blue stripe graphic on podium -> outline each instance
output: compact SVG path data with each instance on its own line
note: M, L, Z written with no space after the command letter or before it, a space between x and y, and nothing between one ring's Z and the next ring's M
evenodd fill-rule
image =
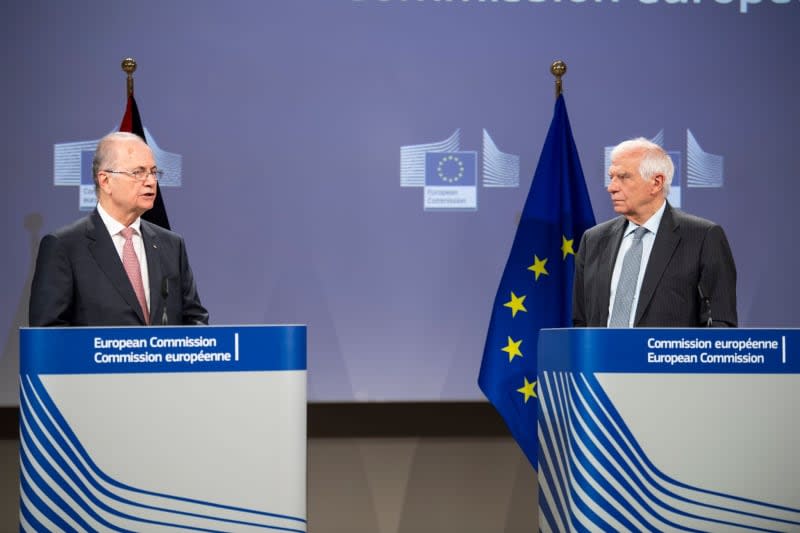
M90 531L103 530L136 531L157 526L179 530L210 531L231 530L259 530L304 533L307 525L305 518L222 504L139 488L109 476L95 462L63 416L38 377L25 375L20 380L20 433L21 523L21 530L49 531L56 530L69 531L73 530Z
M788 507L753 498L752 494L746 497L714 490L670 476L653 462L594 374L546 370L542 373L539 433L541 437L543 462L539 466L540 531L730 531L797 531L800 526L800 507ZM567 481L562 474L567 470L574 479ZM692 449L682 449L681 454L692 454Z

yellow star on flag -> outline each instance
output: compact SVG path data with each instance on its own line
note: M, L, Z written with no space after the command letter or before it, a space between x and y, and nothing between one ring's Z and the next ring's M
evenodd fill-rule
M512 318L516 316L517 312L520 311L527 312L527 310L524 306L523 303L527 295L522 295L521 297L517 297L513 291L511 293L511 300L503 305L509 307L512 311Z
M535 254L534 259L534 264L528 267L528 270L535 272L535 279L537 282L541 274L549 275L545 267L548 260L547 258L541 260Z
M575 252L573 248L574 239L567 239L566 236L562 235L562 246L561 248L563 255L562 259L566 259L567 255L571 254L575 256Z
M502 351L509 353L509 362L511 362L515 356L523 357L523 355L519 348L522 342L522 339L515 341L509 336L508 339L508 343L506 347L502 348Z
M535 390L534 390L537 384L537 381L530 382L524 377L524 386L516 391L523 394L525 404L532 397L536 398L537 396Z

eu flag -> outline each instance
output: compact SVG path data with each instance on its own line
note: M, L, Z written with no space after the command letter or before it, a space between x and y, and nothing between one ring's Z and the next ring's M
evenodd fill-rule
M552 119L493 306L478 382L481 389L504 419L511 433L533 466L537 469L537 349L538 335L541 328L566 327L571 326L571 304L575 253L584 231L596 224L563 98L558 95Z

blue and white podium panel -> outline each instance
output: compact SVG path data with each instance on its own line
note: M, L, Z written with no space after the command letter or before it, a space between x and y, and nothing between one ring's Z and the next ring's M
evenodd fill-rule
M257 531L306 532L306 326L239 326L233 327L28 328L20 330L20 524L24 531Z
M634 329L542 329L538 354L539 523L541 531L800 531L800 330L696 329Z

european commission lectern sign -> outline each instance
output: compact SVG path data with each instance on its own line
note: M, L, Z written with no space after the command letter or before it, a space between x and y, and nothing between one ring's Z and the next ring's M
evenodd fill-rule
M800 330L698 329L633 329L543 329L540 336L538 372L539 425L539 522L541 531L800 531Z
M25 531L306 531L306 326L240 326L230 327L30 328L20 330L20 524Z

